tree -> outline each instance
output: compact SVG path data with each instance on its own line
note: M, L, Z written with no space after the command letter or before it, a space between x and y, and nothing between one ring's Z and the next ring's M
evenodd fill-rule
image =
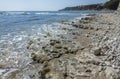
M117 10L120 0L111 0L109 1L104 4L104 7L111 10Z

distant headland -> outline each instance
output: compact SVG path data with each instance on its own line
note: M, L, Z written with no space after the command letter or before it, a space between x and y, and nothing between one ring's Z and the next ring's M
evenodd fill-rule
M87 5L75 6L71 7L67 7L63 9L59 10L60 11L73 11L86 10L100 10L98 11L103 10L117 10L117 8L119 4L120 1L118 0L111 0L105 3L93 4Z

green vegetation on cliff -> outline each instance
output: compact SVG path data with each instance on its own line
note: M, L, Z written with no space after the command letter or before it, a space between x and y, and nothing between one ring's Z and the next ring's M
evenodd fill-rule
M97 4L85 5L72 7L66 7L65 9L59 10L62 11L68 11L81 10L102 10L106 9L111 10L117 10L117 8L119 4L120 0L111 0L105 3Z
M67 7L64 9L62 10L99 10L103 9L103 4L92 4L90 5L85 5L72 7Z
M111 0L109 1L104 4L104 8L106 8L112 10L117 10L117 8L119 4L120 0Z

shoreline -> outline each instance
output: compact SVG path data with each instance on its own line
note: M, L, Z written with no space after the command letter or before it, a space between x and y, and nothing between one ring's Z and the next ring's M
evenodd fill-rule
M58 48L54 50L57 52L55 53L58 53L62 51L57 51L59 48L63 50L62 48L65 48L67 49L67 54L65 50L64 51L62 54L54 57L54 54L52 59L49 59L45 60L43 57L43 61L47 61L47 67L43 67L43 71L40 72L42 73L44 72L44 74L41 74L45 77L50 76L54 79L68 79L66 78L74 79L72 78L88 79L92 78L93 79L112 79L116 78L116 79L120 77L119 74L119 62L119 56L117 52L119 52L119 49L118 49L116 53L118 55L112 54L111 53L113 49L114 51L114 47L112 43L108 41L112 41L116 43L119 43L119 40L120 39L115 36L114 35L111 31L114 29L113 26L116 27L116 22L114 22L114 19L117 19L117 23L119 24L119 20L117 16L112 13L108 14L100 14L89 17L86 17L79 20L71 23L71 24L68 23L68 25L72 25L74 27L80 29L80 31L78 35L77 34L73 34L78 36L72 40L71 41L66 43L67 44L72 42L72 44L65 47L64 47L64 43L59 46L59 44L58 43ZM68 63L68 64L72 63L67 68L66 66L68 65L61 65L61 66L63 69L60 68L60 60L62 64ZM33 58L34 61L34 57L36 62L36 59L41 60L41 56L40 58L37 54L38 58L34 53ZM52 40L51 42L56 45L57 40ZM119 36L119 26L116 30L118 34ZM109 37L109 36L113 35L113 38ZM73 44L73 47L69 48L69 47ZM114 57L115 55L115 58L111 59L111 57ZM79 67L76 71L76 66L77 68L79 65ZM44 71L48 70L50 71L46 72ZM67 76L64 76L64 74L67 74ZM60 74L62 78L59 78ZM111 19L109 23L109 21L110 17ZM113 41L118 39L118 41ZM48 45L49 50L51 47L49 48L49 44ZM54 48L54 44L52 47ZM74 47L78 45L78 47ZM76 60L76 62L74 61L72 60ZM62 73L60 73L61 71L62 69ZM119 47L119 44L117 44L118 46ZM46 45L45 50L47 47ZM80 23L77 22L80 21ZM66 40L66 39L64 40L65 42ZM61 41L62 43L63 41L63 40ZM74 65L71 65L73 64L74 62ZM73 32L75 31L70 31ZM59 39L58 41L60 42ZM64 59L66 60L61 60ZM55 73L57 74L52 74ZM116 37L116 39L114 38ZM73 43L74 41L74 45ZM53 53L52 51L51 53ZM46 56L45 58L47 58ZM46 62L45 63L46 66ZM111 17L112 16L114 17ZM51 76L52 75L54 76ZM58 76L55 76L56 75Z
M59 36L59 34L57 39L51 39L46 43L42 42L45 44L40 43L40 40L30 41L27 46L27 49L31 51L32 52L31 56L32 62L24 68L22 69L17 70L17 69L4 74L5 75L1 77L5 79L11 79L9 78L16 79L20 79L24 78L33 79L37 79L41 78L46 79L48 78L53 79L119 79L120 77L120 61L119 57L120 55L119 51L120 47L119 43L120 39L119 37L120 33L119 32L120 28L119 23L120 25L119 18L120 16L113 13L108 13L110 14L101 14L93 15L89 17L85 17L80 19L79 17L74 20L71 22L61 22L61 25L67 26L65 27L60 27L59 30L63 30L65 31L69 34L74 36L75 37L71 40L67 39L63 36ZM52 34L47 34L48 38Z

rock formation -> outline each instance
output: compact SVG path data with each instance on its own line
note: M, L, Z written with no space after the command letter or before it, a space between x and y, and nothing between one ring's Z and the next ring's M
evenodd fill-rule
M96 4L84 5L79 6L67 7L59 11L74 11L78 10L76 11L83 10L117 10L117 8L119 4L119 0L110 0L105 3Z

